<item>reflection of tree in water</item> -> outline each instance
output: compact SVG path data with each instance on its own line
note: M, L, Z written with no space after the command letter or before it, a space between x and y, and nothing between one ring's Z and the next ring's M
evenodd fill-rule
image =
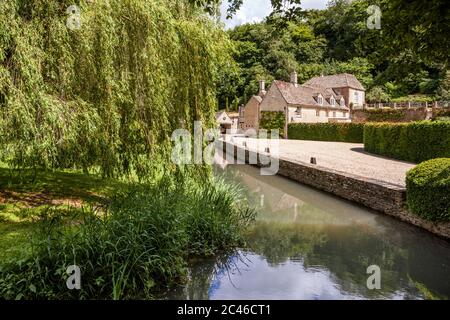
M268 262L273 266L292 260L302 262L306 268L322 268L331 272L335 281L340 287L342 291L358 294L370 298L387 298L402 291L403 298L415 298L423 296L418 289L408 273L408 252L386 239L380 238L379 234L375 234L369 229L365 229L357 225L344 226L328 225L322 226L290 224L271 222L258 222L248 236L249 247L256 253L266 257ZM367 289L366 282L369 275L366 273L367 267L373 264L378 265L382 272L382 289L373 291Z
M318 229L312 226L308 227L302 227L300 231L298 225L289 225L285 223L258 221L250 231L247 237L247 242L252 251L265 257L268 263L273 266L285 262L294 257L298 258L303 257L307 254L312 252L316 246L323 244L327 241L327 236Z
M332 199L321 194L307 191L298 194L285 187L281 180L273 185L272 180L266 181L250 169L242 173L232 168L225 174L231 181L241 181L245 187L243 191L251 203L258 204L260 195L264 195L266 200L264 207L258 207L260 220L248 235L249 247L256 253L265 257L271 266L291 260L302 262L306 268L322 268L331 272L336 283L345 291L355 293L371 298L387 297L401 291L404 298L425 297L450 297L450 244L415 228L386 216L379 216L370 220L362 219L360 224L351 224L351 220L359 217L359 209L343 207ZM382 273L382 289L378 291L371 291L366 288L367 274L367 267L372 264L379 265ZM286 201L285 194L297 200L299 215L289 204L294 201ZM348 216L347 221L341 218Z
M178 288L168 295L169 298L188 300L208 300L212 292L215 288L216 280L221 277L231 277L229 275L240 271L237 262L241 262L240 265L246 265L245 255L240 252L235 252L211 258L199 260L191 263L187 284Z
M410 279L424 294L430 298L444 298L448 299L450 296L450 242L439 238L429 233L407 224L387 219L379 219L379 223L386 229L385 238L399 247L403 248L407 248L406 262L405 271Z

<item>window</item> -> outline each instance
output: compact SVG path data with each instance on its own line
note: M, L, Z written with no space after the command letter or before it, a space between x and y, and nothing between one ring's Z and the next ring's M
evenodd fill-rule
M316 117L320 117L320 109L316 109Z
M336 101L333 96L332 98L331 96L330 103L333 107L334 106L336 105Z
M326 117L329 117L329 110L326 110Z
M359 104L359 94L356 90L354 93L354 100L355 104Z
M318 103L319 105L323 105L323 97L322 96L318 96Z
M301 107L297 107L296 111L295 112L296 116L300 116L300 118L302 114L302 110Z
M333 117L336 118L336 111L333 112Z
M343 117L347 117L347 112L345 110L343 113Z

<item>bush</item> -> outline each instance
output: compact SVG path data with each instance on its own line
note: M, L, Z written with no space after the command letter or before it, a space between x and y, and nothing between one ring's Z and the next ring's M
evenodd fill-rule
M403 121L406 117L407 110L405 109L386 109L382 108L384 109L371 109L365 110L365 112L367 116L367 122L399 122Z
M321 123L315 124L299 123L289 125L289 139L305 140L326 141L362 143L363 141L364 124L356 123Z
M283 112L279 112L263 111L265 112L261 112L260 127L260 129L265 129L269 131L269 132L274 129L279 130L280 136L284 136L285 118L285 113Z
M407 203L410 211L415 214L425 219L433 221L450 221L450 158L441 158L424 162L408 172L406 180L407 186Z
M438 120L442 118L449 118L450 116L450 108L437 108L433 109L433 120Z
M366 151L377 154L402 160L419 163L428 160L436 158L445 158L450 157L450 123L445 121L419 121L421 122L395 124L393 123L370 123L365 125L364 130L364 142Z
M201 184L190 180L177 183L168 180L151 186L137 186L113 196L105 217L92 212L77 226L58 223L53 218L44 224L40 234L35 236L33 254L24 261L19 261L0 266L0 298L7 299L147 299L171 286L181 282L186 276L188 258L194 256L209 256L219 252L233 249L242 244L241 235L243 230L254 217L254 213L246 207L238 189L225 183L221 180ZM82 278L81 290L66 290L66 268L71 265L80 266Z

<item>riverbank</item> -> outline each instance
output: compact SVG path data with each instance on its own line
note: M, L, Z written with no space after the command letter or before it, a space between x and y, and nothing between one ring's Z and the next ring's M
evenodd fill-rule
M245 155L246 164L252 158L257 158L256 154L277 159L279 166L277 174L363 205L374 210L384 213L424 229L436 235L450 239L450 223L435 223L419 218L408 211L406 207L406 193L405 180L406 172L415 166L414 164L369 154L363 151L363 145L332 142L325 142L289 140L262 140L234 137L221 143L224 152L233 150L234 157L237 158L239 148ZM315 158L316 164L310 164L311 158ZM267 147L271 153L265 152Z
M234 253L199 261L192 265L188 283L169 295L170 299L259 299L263 300L280 299L330 300L349 299L448 299L450 295L450 279L447 274L450 269L450 243L426 231L333 195L299 183L281 176L262 176L258 167L244 165L228 165L225 170L217 167L216 175L225 177L231 181L239 183L245 191L245 195L258 211L256 221L245 235L247 246ZM367 288L367 268L370 264L379 266L382 273L381 290L371 290Z
M206 177L202 180L185 175L168 175L145 184L138 184L86 175L76 172L55 171L51 172L13 171L3 167L0 171L0 299L152 299L160 292L185 281L188 263L192 257L207 257L231 250L242 244L242 233L253 219L254 213L247 205L239 190L233 185L212 177ZM82 285L80 290L68 290L66 267L77 264L82 273Z

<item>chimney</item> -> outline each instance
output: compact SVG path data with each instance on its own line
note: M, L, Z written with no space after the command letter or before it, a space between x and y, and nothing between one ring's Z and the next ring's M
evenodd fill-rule
M261 97L264 97L266 93L265 86L265 80L260 80L259 83L259 91L258 95Z
M296 72L295 71L291 73L291 83L295 85L296 87L298 84L298 76Z

